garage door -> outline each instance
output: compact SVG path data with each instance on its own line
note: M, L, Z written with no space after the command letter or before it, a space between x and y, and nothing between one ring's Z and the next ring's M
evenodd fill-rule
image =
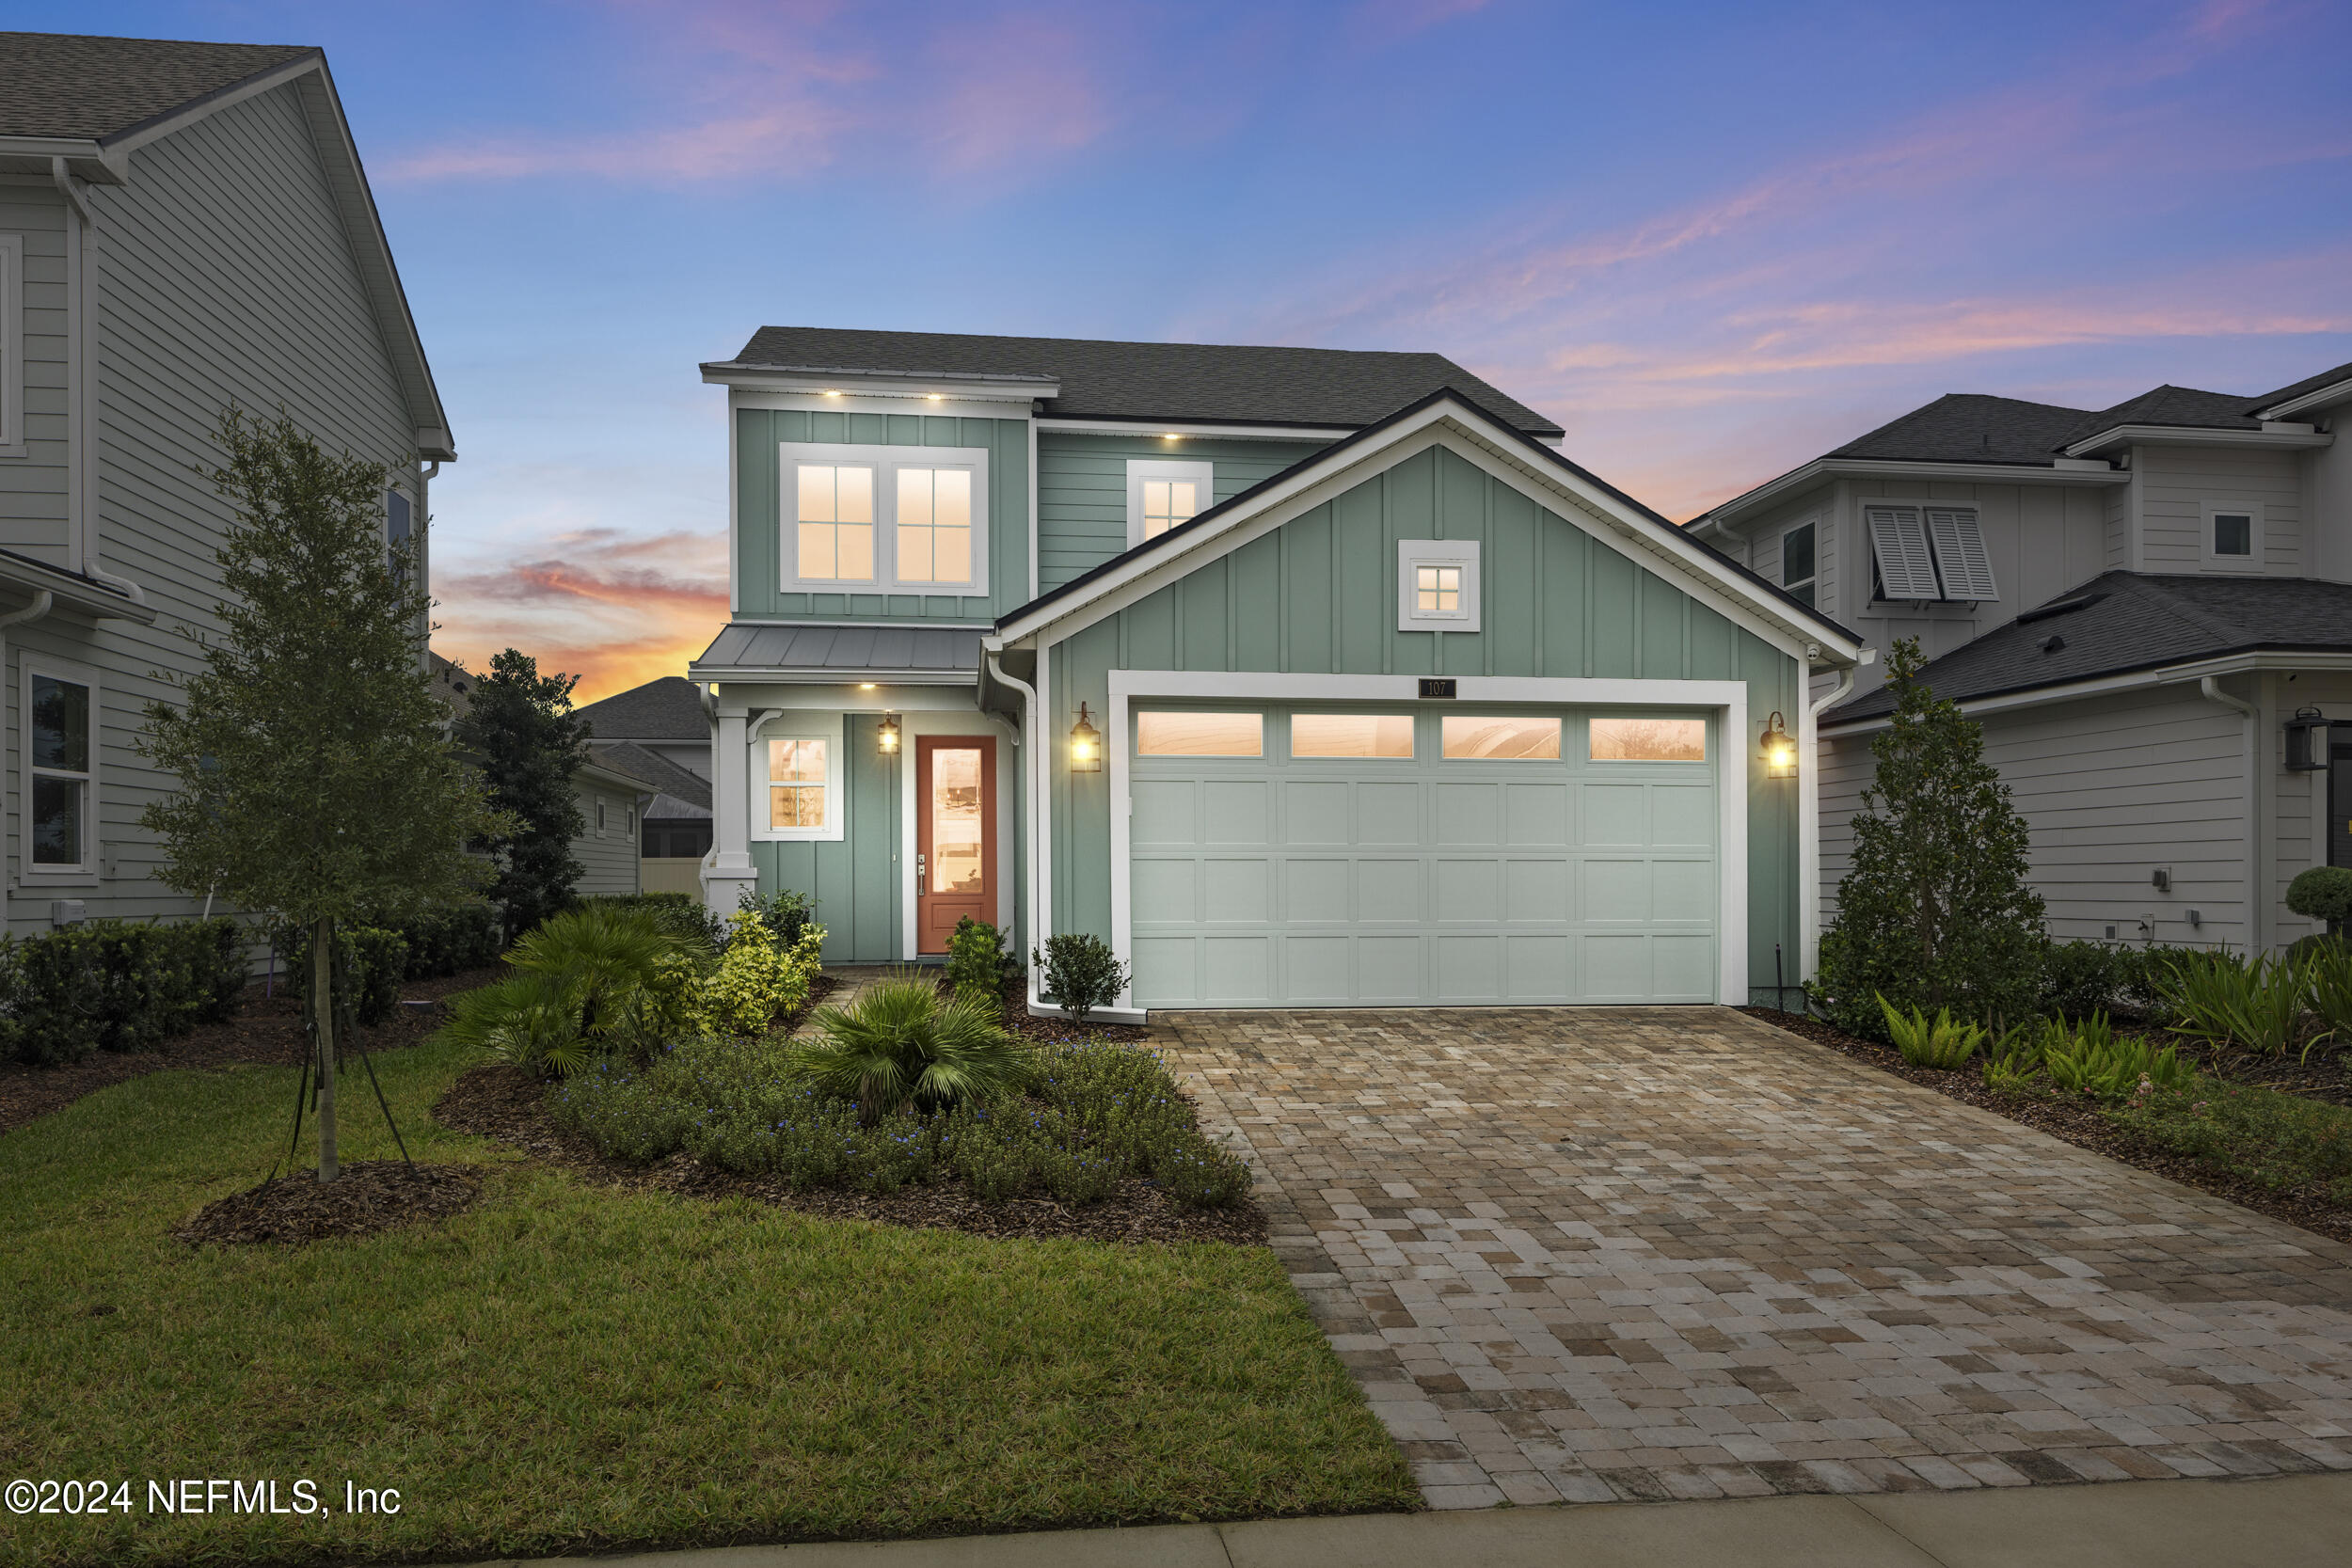
M1144 1007L1543 1003L1707 1002L1715 999L1720 872L1714 757L1721 741L1713 716L1671 710L1185 705L1136 699L1124 743L1131 748L1130 885L1135 1000Z

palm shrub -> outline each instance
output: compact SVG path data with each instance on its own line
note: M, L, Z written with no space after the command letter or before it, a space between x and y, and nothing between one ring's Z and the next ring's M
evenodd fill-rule
M2301 1025L2310 988L2311 959L2262 955L2244 960L2225 953L2182 956L2168 964L2158 985L2176 1020L2169 1025L2176 1033L2218 1043L2232 1043L2267 1054L2283 1054Z
M946 978L949 990L959 996L970 996L994 1002L1000 995L1007 969L1012 963L1005 948L1003 936L993 925L970 916L961 917L949 939Z
M1875 999L1883 995L1899 1010L1951 1008L1964 1018L2020 1020L2032 1014L2041 996L2045 951L2042 899L2027 886L2029 835L1996 769L1984 759L1981 727L1947 700L1939 700L1918 677L1925 661L1916 639L1898 641L1888 661L1896 706L1889 728L1872 740L1874 775L1852 819L1852 867L1839 887L1837 921L1822 939L1816 994L1836 1024L1852 1034L1881 1036L1886 1024Z
M1986 1030L1966 1021L1955 1022L1948 1008L1940 1009L1931 1021L1915 1006L1906 1014L1898 1012L1882 995L1878 999L1888 1037L1909 1065L1948 1071L1963 1069L1986 1038Z
M794 1073L820 1091L856 1103L866 1123L913 1108L935 1110L968 1102L986 1104L1020 1094L1036 1077L1030 1048L1001 1026L994 1006L968 997L944 998L927 977L901 973L869 988L850 1007L820 1007L815 1019L820 1036L793 1053Z
M557 914L526 935L505 957L515 975L454 998L443 1036L536 1072L571 1073L614 1043L646 1043L683 1022L684 999L698 977L693 956L647 911L584 907Z

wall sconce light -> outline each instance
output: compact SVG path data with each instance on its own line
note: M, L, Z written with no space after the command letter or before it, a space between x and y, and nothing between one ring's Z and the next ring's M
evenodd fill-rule
M1782 714L1774 710L1768 720L1761 736L1761 751L1766 763L1768 778L1792 778L1796 773L1797 749L1795 739L1785 732Z
M1103 736L1090 722L1088 705L1082 701L1080 715L1071 733L1071 769L1073 773L1092 773L1101 771L1103 753Z
M2288 770L2305 772L2321 770L2328 766L2328 722L2317 706L2303 706L2285 724L2285 766Z
M885 756L895 755L898 752L900 740L900 726L894 715L884 714L878 732L878 742L880 752Z

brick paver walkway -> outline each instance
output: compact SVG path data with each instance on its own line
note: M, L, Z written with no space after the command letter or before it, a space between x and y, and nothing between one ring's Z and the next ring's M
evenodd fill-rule
M1407 1456L1432 1505L1915 1489L2352 1468L2352 1249L2122 1165L1871 1069L1724 1008L1200 1013L1154 1016L1207 1123L1246 1142L1292 1276Z

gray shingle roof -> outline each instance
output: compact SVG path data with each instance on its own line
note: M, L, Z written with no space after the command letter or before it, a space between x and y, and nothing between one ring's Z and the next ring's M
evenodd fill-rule
M2149 669L2251 649L2352 651L2352 585L2299 578L2211 575L2153 575L2114 571L2057 597L1924 666L1921 677L1937 696L1963 701ZM1881 716L1895 706L1891 690L1883 689L1834 709L1822 719L1825 725ZM2045 651L2043 644L2054 637L2060 644Z
M2122 425L2150 425L2203 428L2259 429L2259 422L2247 415L2248 403L2244 396L2164 385L2105 410L2085 416L2075 429L2054 445L2062 447Z
M796 370L1044 377L1059 382L1059 395L1043 405L1047 416L1111 420L1260 422L1313 426L1367 425L1442 387L1451 386L1497 420L1534 436L1560 436L1562 428L1438 354L1107 341L802 327L763 326L746 342L735 364Z
M316 47L200 42L0 31L0 135L103 140L135 130L152 119L290 61L321 54Z
M884 624L811 624L792 626L728 625L694 663L695 667L841 673L845 679L857 674L930 672L977 673L981 627L938 627Z
M629 743L616 743L591 747L600 765L647 783L659 791L644 815L652 819L707 816L711 814L711 787L707 780L659 754Z
M696 685L681 676L662 677L578 708L576 713L588 721L595 736L614 740L707 740L708 723Z
M2341 382L2352 381L2352 362L2348 362L2273 391L2244 405L2246 412L2250 415L2262 409L2297 398Z
M1826 455L1835 458L2003 464L2050 464L2055 451L2086 418L2085 410L1979 394L1947 394L1870 432Z

